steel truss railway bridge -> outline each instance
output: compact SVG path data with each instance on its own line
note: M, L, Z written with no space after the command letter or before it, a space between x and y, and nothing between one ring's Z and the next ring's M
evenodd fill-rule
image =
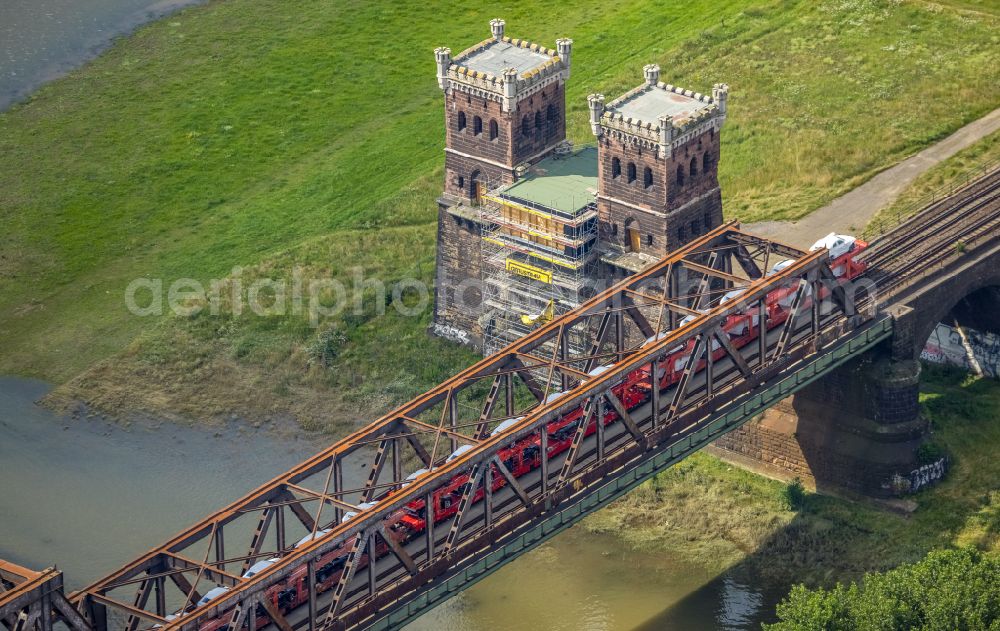
M631 277L347 437L100 580L63 600L60 575L40 607L8 596L27 592L12 584L0 593L0 621L12 631L48 630L56 619L70 628L93 631L154 629L194 631L219 618L226 629L273 627L282 630L398 628L724 434L843 364L892 338L900 320L896 297L974 262L998 260L996 184L988 182L966 196L961 214L937 205L914 220L924 234L925 259L892 269L892 242L901 244L895 255L910 257L914 246L902 228L870 247L871 257L887 260L884 272L871 268L873 281L845 286L835 282L826 250L808 252L744 232L735 222L720 226ZM535 436L542 454L548 454L548 424L579 408L587 422L577 423L569 448L516 477L500 455L512 443ZM429 516L420 535L399 542L390 534L391 517L413 501L424 500L431 514L434 492L466 474L454 514L438 521ZM730 314L758 309L761 334L750 344L736 348L723 328ZM684 344L692 348L677 382L663 391L655 384L656 363ZM646 403L628 410L613 388L642 368L648 368ZM778 288L789 288L789 319L769 328L764 298ZM613 409L620 419L588 435L584 428ZM278 606L293 587L307 596L293 608ZM332 576L320 561L339 549L342 561ZM277 560L251 577L243 577L256 561ZM210 589L229 588L205 604L197 604ZM736 288L744 290L738 299L724 302L719 297ZM792 258L794 263L770 275L773 263ZM407 474L419 467L431 472L407 481ZM960 257L953 246L956 240L966 241Z

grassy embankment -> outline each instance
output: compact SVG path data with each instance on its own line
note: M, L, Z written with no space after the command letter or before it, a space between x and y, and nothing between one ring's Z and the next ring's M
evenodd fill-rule
M441 174L441 103L429 51L446 43L456 51L486 36L488 17L504 15L510 33L550 43L563 34L575 38L574 73L568 92L570 136L588 142L584 95L597 90L613 96L639 82L643 63L660 62L666 80L704 90L722 79L734 87L720 170L729 216L750 219L799 217L877 172L1000 104L997 14L976 3L727 1L600 3L485 5L481 13L453 12L445 4L341 3L226 0L192 9L143 29L69 77L44 88L29 102L0 116L0 203L5 221L0 262L0 373L16 372L68 383L60 392L115 414L143 411L209 420L233 414L254 417L293 415L309 426L331 428L337 419L368 417L421 390L472 360L472 355L424 335L429 316L380 315L369 305L359 314L328 318L317 331L301 317L133 317L124 308L122 294L131 278L223 278L239 264L245 284L260 276L287 278L293 265L348 281L355 265L391 284L405 277L432 279L435 205Z
M615 504L583 522L589 530L617 533L635 546L689 557L692 562L719 569L737 566L776 580L828 585L837 580L857 579L866 571L883 570L921 559L931 549L970 545L994 555L1000 555L1000 461L994 456L1000 440L1000 382L928 367L921 392L922 411L931 421L936 441L951 455L953 468L943 483L914 496L918 508L906 516L886 511L884 507L809 494L799 510L791 510L783 500L783 484L732 467L712 457L699 454L664 472Z

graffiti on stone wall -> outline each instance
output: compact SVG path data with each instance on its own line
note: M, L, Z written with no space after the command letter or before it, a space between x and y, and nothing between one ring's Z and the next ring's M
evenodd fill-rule
M934 363L956 366L968 370L972 370L966 349L958 330L940 322L929 338L921 354L921 359ZM1000 373L1000 336L989 333L983 333L965 327L965 333L974 356L985 374L997 378Z
M943 457L936 461L922 466L904 475L897 474L887 483L882 487L891 489L895 495L902 495L914 493L943 479L947 471L947 459Z
M432 331L435 335L460 344L469 344L471 340L469 333L456 327L446 325L439 323L435 323Z

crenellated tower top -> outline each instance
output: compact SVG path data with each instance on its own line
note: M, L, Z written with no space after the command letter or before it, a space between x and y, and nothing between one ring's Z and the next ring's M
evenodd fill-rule
M557 40L557 48L553 49L521 39L514 39L505 35L505 20L495 19L490 22L492 37L482 41L453 57L449 48L435 48L438 83L443 91L454 90L501 103L503 111L509 112L517 101L525 98L558 81L565 81L569 76L573 40L564 38Z
M660 67L654 63L643 66L643 83L608 103L602 94L592 94L588 99L591 126L599 147L599 183L598 204L604 239L614 248L623 248L627 255L645 251L661 256L722 222L721 190L717 181L720 152L720 130L725 122L728 86L717 83L710 96L661 82Z
M434 49L438 83L444 94L446 135L445 193L453 200L467 200L474 205L484 191L503 183L511 183L530 165L543 159L565 142L565 83L569 75L572 40L559 38L556 49L507 36L505 21L498 18L490 21L490 37L455 55L446 47Z
M605 104L603 95L588 96L592 132L598 137L608 134L626 143L649 149L658 149L661 155L669 157L674 149L710 129L719 132L725 121L729 85L716 83L710 96L659 81L660 69L658 65L650 64L644 67L645 82L609 103Z

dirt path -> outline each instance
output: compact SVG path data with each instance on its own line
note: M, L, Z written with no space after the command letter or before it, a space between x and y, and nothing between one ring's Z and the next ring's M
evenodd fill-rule
M796 222L773 221L748 224L744 226L749 232L783 241L799 247L808 247L818 239L832 231L850 234L859 233L879 210L888 206L919 176L932 167L979 140L1000 129L1000 109L996 109L985 116L959 129L953 134L877 175L867 182Z

